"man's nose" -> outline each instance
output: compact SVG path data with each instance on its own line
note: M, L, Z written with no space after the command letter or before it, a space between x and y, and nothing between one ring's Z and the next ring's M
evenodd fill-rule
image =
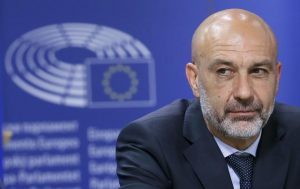
M233 95L236 100L242 102L246 103L250 103L253 101L254 97L253 91L252 84L247 75L239 75L237 79L236 77L236 82L233 84L235 85L234 88Z

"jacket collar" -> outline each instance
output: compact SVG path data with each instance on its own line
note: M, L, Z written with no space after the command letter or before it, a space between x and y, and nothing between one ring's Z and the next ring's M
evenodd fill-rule
M183 152L187 160L190 164L195 173L198 177L202 185L207 189L226 188L233 188L228 171L227 164L212 135L207 128L201 111L200 104L198 100L194 100L191 104L186 111L184 122L183 133L184 137L189 141L191 145Z
M275 108L271 116L263 130L261 140L258 148L256 161L254 169L254 181L253 188L270 188L275 189L284 188L284 185L288 169L289 163L289 153L283 141L285 137L286 131L286 124L280 123L280 108L275 104Z

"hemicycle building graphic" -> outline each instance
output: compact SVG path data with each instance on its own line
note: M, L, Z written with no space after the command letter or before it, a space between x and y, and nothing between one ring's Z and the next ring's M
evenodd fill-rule
M12 80L18 87L37 98L59 105L82 108L107 108L130 107L143 107L155 105L156 101L155 70L154 60L151 53L148 49L141 41L122 31L109 27L86 23L62 23L41 27L28 32L16 39L9 47L6 53L5 62L6 71Z

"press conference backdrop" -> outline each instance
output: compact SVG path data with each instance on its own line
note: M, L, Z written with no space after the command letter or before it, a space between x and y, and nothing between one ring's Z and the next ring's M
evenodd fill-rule
M299 50L300 36L300 7L286 0L263 1L259 0L192 0L188 1L170 0L125 0L121 1L113 0L106 1L102 0L65 0L61 1L49 0L1 0L0 5L0 34L1 79L3 86L3 129L13 131L12 140L4 146L4 180L7 189L115 189L119 186L115 173L115 144L119 131L129 122L178 98L192 98L185 76L184 66L190 59L190 43L193 32L201 20L213 12L226 8L245 8L262 16L270 25L276 33L279 43L279 57L283 65L283 74L277 100L300 107L300 92L299 88L300 78Z

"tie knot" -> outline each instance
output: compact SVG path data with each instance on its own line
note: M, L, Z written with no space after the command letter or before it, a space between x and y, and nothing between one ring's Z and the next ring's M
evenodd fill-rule
M233 154L225 158L228 164L236 173L239 176L240 180L241 189L243 188L248 189L250 189L252 184L253 170L254 161L254 157L250 154L246 153L238 155L234 154Z

